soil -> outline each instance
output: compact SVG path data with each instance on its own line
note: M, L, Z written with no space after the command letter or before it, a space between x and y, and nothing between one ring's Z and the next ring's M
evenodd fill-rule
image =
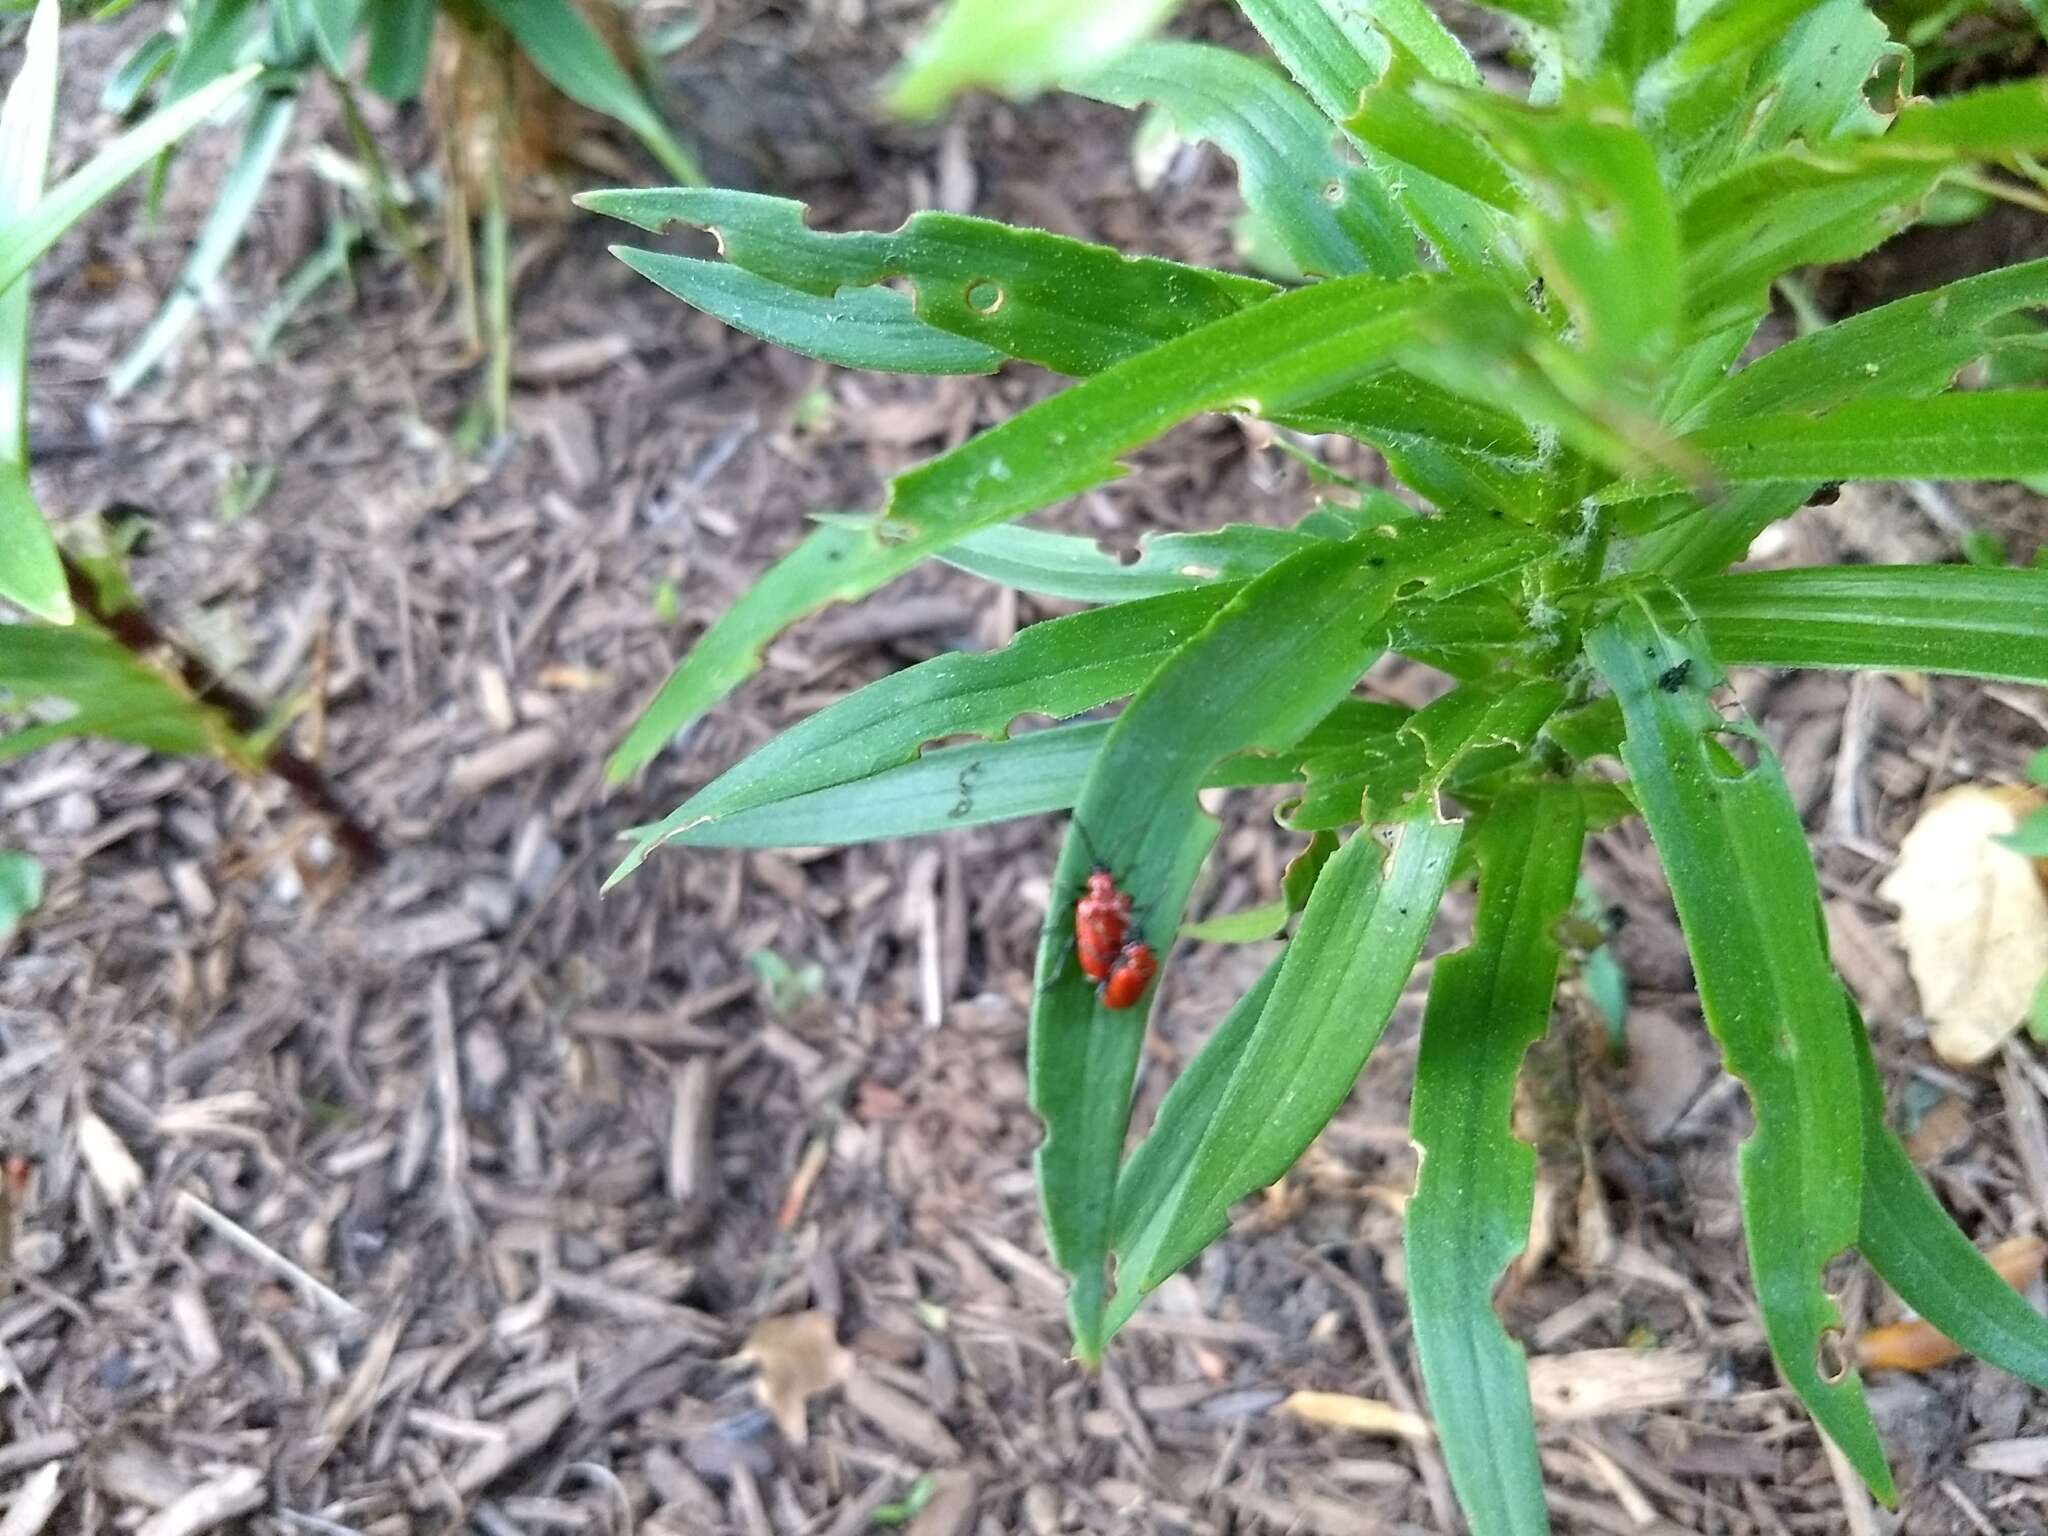
M516 438L480 456L459 442L479 378L445 285L374 249L257 355L251 326L341 207L314 149L347 143L325 102L309 113L232 281L166 375L110 406L100 382L172 280L226 147L194 148L153 227L130 190L51 257L38 276L33 437L44 504L84 519L117 502L145 509L139 589L250 691L300 708L293 738L386 844L385 867L351 874L325 826L275 785L102 745L65 745L3 770L4 839L44 861L47 900L0 966L0 1151L28 1159L0 1328L0 1500L25 1510L48 1462L64 1498L47 1529L300 1532L553 1531L849 1536L907 1517L913 1533L1454 1532L1439 1461L1426 1443L1328 1427L1283 1406L1302 1389L1416 1405L1400 1260L1401 1204L1415 1171L1403 1121L1423 972L1353 1098L1304 1162L1150 1304L1092 1375L1067 1359L1060 1285L1039 1234L1023 1056L1030 968L1059 827L1046 819L935 841L780 854L668 853L600 900L616 840L820 702L941 648L996 645L1049 609L938 570L793 630L758 677L629 788L606 790L601 758L690 639L824 509L872 507L885 478L1052 387L1027 371L944 381L851 375L762 347L676 305L606 256L596 220L525 224L518 235ZM2023 1385L1968 1361L1868 1383L1905 1497L1896 1517L1852 1489L1769 1364L1740 1247L1732 1158L1748 1112L1705 1041L1670 903L1643 836L1604 835L1591 863L1633 991L1629 1063L1604 1065L1562 1024L1540 1079L1583 1101L1542 1121L1546 1181L1560 1218L1541 1267L1503 1288L1504 1316L1534 1358L1556 1528L1567 1533L2048 1531L2048 1414ZM897 0L721 1L669 83L719 176L801 197L824 227L886 226L931 203L1196 260L1227 261L1233 183L1213 153L1185 152L1149 192L1133 182L1127 117L1080 102L974 103L929 130L882 123L871 93L925 7ZM2038 1052L2017 1044L1994 1074L1936 1064L1877 884L1925 797L1955 781L2012 779L2048 733L2040 694L1947 680L1756 674L1739 684L1774 738L1815 839L1837 948L1928 1176L1980 1243L2043 1234L2048 1148ZM1298 466L1236 423L1204 422L1052 520L1104 536L1300 515L1310 494ZM1955 557L1963 528L1992 527L2024 554L2048 528L2038 497L1950 487L1852 494L1794 520L1761 554L1774 561ZM1844 310L2048 245L2048 220L2005 214L1985 225L1916 233L1817 293ZM1194 947L1167 974L1140 1078L1140 1122L1266 956L1257 945ZM1233 807L1202 908L1249 907L1274 889L1288 850L1250 803ZM101 130L93 95L146 13L68 33L65 165ZM432 169L426 125L411 112L375 124L419 185ZM1898 1314L1884 1288L1853 1264L1840 1275L1851 1328ZM1466 904L1451 902L1431 952L1462 943Z

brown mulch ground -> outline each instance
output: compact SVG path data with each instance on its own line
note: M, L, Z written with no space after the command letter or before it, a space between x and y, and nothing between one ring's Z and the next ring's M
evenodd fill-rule
M56 254L40 278L34 430L47 505L81 513L126 500L152 517L135 574L147 598L265 696L311 699L297 735L391 848L386 869L343 879L326 832L273 786L100 746L66 746L0 771L6 837L48 866L46 905L0 966L0 1152L31 1160L0 1324L0 1503L26 1511L49 1463L63 1499L47 1530L195 1532L241 1516L260 1532L560 1531L854 1536L934 1472L916 1533L1449 1531L1440 1470L1428 1448L1311 1426L1278 1410L1297 1388L1412 1403L1398 1214L1414 1170L1403 1121L1421 982L1348 1107L1298 1170L1145 1311L1094 1376L1066 1360L1060 1289L1039 1235L1023 1062L1029 970L1057 828L1034 822L936 841L799 855L668 854L600 902L613 842L818 702L941 647L996 645L1041 609L941 572L803 626L773 649L765 672L629 790L605 792L600 757L686 642L823 508L872 506L884 478L1047 388L1027 373L945 382L848 375L755 345L677 307L606 257L592 222L526 229L519 242L517 442L479 460L451 442L476 378L452 312L381 255L310 307L267 361L250 355L247 325L335 211L302 151L330 125L316 112L229 295L166 378L110 408L98 382L162 293L204 204L204 174L177 177L161 229L145 231L132 193ZM1901 1518L1852 1502L1766 1356L1740 1247L1731 1158L1747 1112L1704 1041L1668 897L1639 833L1602 838L1591 875L1627 918L1616 944L1636 992L1630 1065L1599 1067L1561 1031L1534 1107L1557 1219L1543 1268L1508 1285L1503 1309L1534 1359L1560 1532L2037 1531L2048 1527L2048 1437L1984 1470L1986 1444L2048 1435L2030 1391L1974 1363L1869 1383L1907 1497ZM865 102L919 5L723 3L676 81L728 175L787 190L830 227L888 224L931 202L1194 259L1225 259L1231 183L1213 155L1186 154L1151 194L1132 186L1126 118L1085 104L976 105L929 132L877 125ZM2048 1221L2048 1078L2030 1046L1981 1076L1934 1064L1876 886L1924 798L1954 781L2011 778L2048 732L2039 694L1939 680L1747 677L1816 837L1836 943L1938 1190L1983 1243ZM1105 536L1302 510L1300 471L1231 422L1188 428L1133 481L1086 497L1063 516ZM1852 497L1794 522L1774 559L1953 558L1959 525L1995 526L2024 554L2044 531L2039 499L1950 489ZM1263 958L1213 946L1181 957L1162 992L1140 1085L1142 1117ZM1820 294L1842 309L2045 246L2041 220L1913 236ZM845 1376L786 1434L735 1357L763 1319L816 1311L836 1338L762 1341L770 1365ZM1227 911L1270 892L1287 850L1244 806L1197 901ZM75 31L66 147L90 140L90 95L133 17L110 33ZM1891 1315L1882 1287L1844 1266L1851 1321ZM389 126L419 171L427 139L410 116ZM1434 948L1461 941L1455 901Z

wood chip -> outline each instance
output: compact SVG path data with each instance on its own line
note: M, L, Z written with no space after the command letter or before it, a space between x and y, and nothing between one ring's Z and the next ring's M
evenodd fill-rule
M2037 1479L2048 1475L2048 1436L2031 1436L1984 1442L1969 1448L1964 1454L1964 1462L1970 1469L2014 1478Z
M145 1521L136 1531L134 1536L198 1536L257 1508L263 1501L265 1489L264 1474L254 1467L237 1467L191 1489Z
M716 1204L717 1172L714 1151L718 1083L712 1058L698 1054L670 1070L671 1108L667 1170L668 1195L677 1207L675 1236L690 1236L704 1226Z
M572 1393L558 1390L539 1394L509 1416L501 1427L502 1439L479 1448L454 1473L451 1480L456 1491L466 1496L482 1490L515 1465L539 1450L562 1426L575 1404Z
M1711 1370L1711 1355L1706 1351L1598 1349L1532 1358L1529 1362L1530 1390L1537 1418L1545 1422L1565 1422L1647 1410L1700 1398Z
M108 1205L117 1210L125 1206L141 1188L144 1180L142 1169L121 1139L99 1116L88 1110L80 1114L76 1131L79 1153L95 1186Z
M932 1495L907 1528L906 1536L963 1536L972 1523L978 1507L978 1481L972 1472L962 1469L941 1471L933 1476Z
M12 1492L5 1517L0 1519L0 1536L38 1536L63 1498L62 1478L63 1468L61 1463L53 1461L42 1465Z
M1280 1403L1277 1410L1310 1424L1398 1438L1419 1444L1433 1439L1433 1429L1428 1420L1383 1401L1344 1394L1296 1390Z
M961 1447L945 1425L923 1405L865 1372L856 1372L845 1384L846 1401L853 1409L898 1444L933 1462L950 1463L961 1459Z
M560 739L552 726L536 725L520 730L457 758L449 770L448 785L456 794L473 795L548 761L559 749Z

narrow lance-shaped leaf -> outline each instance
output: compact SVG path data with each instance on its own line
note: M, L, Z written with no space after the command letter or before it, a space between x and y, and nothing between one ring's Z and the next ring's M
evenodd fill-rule
M2044 1390L2048 1390L2048 1321L2000 1276L1958 1228L1915 1169L1903 1144L1885 1123L1882 1088L1861 1016L1849 1003L1850 1032L1859 1058L1863 1129L1864 1177L1860 1250L1889 1286L1918 1314L1963 1348Z
M1286 68L1333 124L1344 127L1387 64L1390 36L1432 77L1456 84L1479 84L1479 73L1462 47L1420 0L1376 0L1366 8L1340 0L1239 0L1240 6ZM1468 276L1498 269L1512 288L1527 284L1519 252L1498 213L1464 192L1380 149L1369 155L1369 170L1450 269Z
M26 726L0 738L0 761L7 761L54 741L90 734L173 754L212 754L249 769L258 759L219 709L190 695L176 679L140 660L107 633L83 623L64 627L0 623L0 694L10 695L14 705L45 699L64 701L75 707L60 720Z
M45 194L29 214L0 225L0 293L21 280L36 260L97 204L179 138L249 86L262 68L251 64L212 82L171 106L160 109L107 144L90 161Z
M1888 303L1809 333L1776 348L1732 374L1678 423L1695 428L1773 412L1819 410L1862 397L1936 394L1946 388L1960 368L1996 349L2007 338L2000 326L2013 315L2048 304L2048 258L1971 277Z
M1862 1108L1850 1090L1859 1069L1826 948L1817 881L1799 818L1770 750L1753 728L1726 720L1709 702L1706 689L1718 680L1711 657L1660 629L1645 608L1630 603L1588 635L1587 654L1620 700L1628 731L1621 754L1665 870L1694 966L1704 1012L1729 1068L1748 1088L1757 1128L1741 1149L1739 1166L1745 1227L1766 1335L1780 1370L1816 1419L1881 1499L1896 1496L1856 1373L1822 1374L1821 1353L1842 1320L1821 1279L1824 1268L1856 1239L1862 1206ZM1756 767L1744 769L1730 742L1755 752Z
M951 0L910 52L889 91L889 109L908 118L935 117L958 92L975 87L990 87L1021 98L1035 95L1075 75L1109 62L1165 21L1179 0Z
M909 299L886 287L848 288L823 302L730 264L614 246L611 252L625 264L676 297L750 336L841 367L933 375L992 373L1003 355L988 346L933 328L917 317Z
M1678 342L1680 313L1678 226L1650 146L1613 103L1570 95L1562 108L1534 108L1489 91L1452 89L1436 85L1428 95L1474 128L1519 172L1530 197L1522 222L1548 285L1577 322L1578 343L1593 367L1647 368L1661 361Z
M1432 808L1392 828L1392 852L1371 830L1356 833L1318 875L1297 934L1288 945L1269 1002L1249 1019L1233 1014L1170 1090L1151 1133L1136 1151L1118 1184L1115 1223L1118 1289L1104 1331L1113 1333L1148 1294L1223 1231L1232 1203L1276 1181L1295 1162L1344 1101L1392 1015L1432 922L1450 871L1461 828L1439 819Z
M845 365L935 372L977 368L990 361L983 348L1068 372L1090 375L1277 292L1261 280L1120 253L1047 233L945 214L920 213L894 233L829 233L807 229L801 204L722 189L611 190L583 195L582 206L657 231L676 221L715 232L728 261L785 288L770 301L758 285L717 283L697 260L644 251L618 253L674 294L765 340ZM1531 517L1550 509L1529 469L1539 452L1535 437L1511 416L1398 370L1263 413L1276 423L1309 433L1342 433L1378 446L1402 480L1442 508L1506 508ZM909 305L894 292L850 311L860 325L841 324L856 293L885 279L901 279L913 289ZM905 314L933 329L921 342L908 334ZM889 322L880 337L864 329L870 313Z
M1273 230L1296 265L1304 272L1332 278L1366 271L1391 279L1417 271L1412 234L1380 185L1368 172L1338 157L1328 123L1291 83L1262 62L1229 50L1186 42L1153 42L1134 48L1106 67L1062 82L1071 91L1128 108L1153 102L1169 113L1182 137L1214 141L1238 165L1244 202Z
M2048 569L1988 568L1965 566L1864 566L1740 572L1694 581L1652 600L1662 623L1675 627L1688 612L1701 623L1716 659L1728 664L1797 667L1876 668L1972 676L2048 686Z
M248 123L239 155L217 190L211 209L186 258L170 296L140 340L121 361L108 380L109 394L117 398L127 393L155 367L199 314L203 297L220 276L240 242L285 143L298 102L297 91L274 91L263 95Z
M1281 407L1374 372L1415 337L1420 309L1469 295L1466 286L1435 278L1392 284L1354 277L1289 293L1157 347L1054 396L892 482L888 503L876 520L824 526L776 566L708 630L637 723L607 768L614 782L635 772L670 738L755 669L762 647L789 622L824 605L865 595L958 539L1113 478L1119 471L1117 458L1204 409Z
M990 653L947 653L876 681L784 731L709 784L658 824L631 832L636 845L607 881L607 888L629 873L655 848L705 824L780 800L868 776L908 760L927 742L958 733L1001 736L1020 715L1072 716L1127 695L1215 615L1236 589L1211 585L1029 625L1008 647Z
M478 0L485 10L504 26L536 69L565 95L588 109L613 118L632 131L671 175L694 186L705 181L702 172L595 29L570 0Z
M665 840L686 847L822 847L934 834L1069 809L1074 805L1110 727L1108 721L1043 729L1003 740L979 742L928 751L913 760L862 778L792 795L686 827ZM1249 753L1223 760L1204 778L1205 789L1297 783L1299 754L1313 749L1320 729L1291 751L1274 754ZM638 827L626 835L640 837L655 829Z
M37 616L58 623L68 623L73 614L60 559L29 484L27 465L27 380L30 285L24 281L0 293L0 596ZM58 84L60 14L58 0L39 0L24 43L21 66L0 108L0 228L24 217L40 198L49 155Z
M1405 1261L1418 1356L1448 1469L1473 1529L1509 1536L1548 1530L1524 1360L1493 1310L1492 1295L1505 1267L1526 1244L1534 1197L1534 1153L1511 1129L1514 1086L1524 1053L1546 1030L1560 960L1555 927L1574 897L1584 831L1581 801L1570 789L1537 787L1500 803L1478 831L1479 899L1471 945L1437 961L1425 1013L1412 1102L1411 1131L1421 1157L1416 1191L1406 1210Z
M364 80L374 92L392 102L408 102L418 95L428 64L439 7L435 0L366 0L370 45Z
M1031 1048L1032 1102L1047 1126L1037 1163L1051 1248L1072 1279L1069 1308L1077 1348L1090 1359L1101 1349L1104 1262L1144 1010L1110 1013L1067 954L1073 899L1094 862L1104 861L1135 900L1141 935L1161 957L1169 950L1189 888L1218 827L1195 797L1212 764L1227 753L1292 743L1344 696L1377 651L1377 623L1402 585L1415 595L1453 593L1531 559L1531 543L1484 520L1431 520L1305 548L1252 581L1139 692L1119 718L1086 783L1058 871L1040 954Z
M954 544L940 558L948 564L1002 586L1072 601L1120 603L1217 582L1249 579L1315 538L1302 531L1234 523L1212 532L1148 534L1140 539L1135 559L1123 560L1091 539L1014 525L986 529Z
M1928 400L1877 398L1850 401L1819 417L1791 412L1724 421L1681 440L1728 482L1877 480L1906 478L2015 479L2048 472L2048 393L2030 390L1947 394Z
M714 233L724 262L789 290L823 300L812 312L817 325L829 327L840 306L863 290L885 295L943 333L989 351L1077 375L1090 374L1273 295L1273 284L1156 258L1130 257L1107 247L982 219L930 211L914 213L898 230L832 232L810 229L801 202L721 189L607 190L579 196L580 206L657 233L678 224ZM803 337L743 302L735 305L694 274L699 263L651 252L632 252L634 268L740 328L800 351ZM910 285L909 299L879 285L894 277ZM861 366L889 366L879 356Z
M1771 411L1822 409L1872 395L1921 397L1945 389L1959 368L2000 346L2000 325L2016 313L2048 302L2048 261L2029 263L1949 284L1852 317L1786 344L1737 372L1679 420L1690 428ZM1671 527L1641 539L1630 556L1633 568L1680 577L1712 573L1741 558L1760 531L1800 507L1818 486L1816 481L1768 483L1739 489Z

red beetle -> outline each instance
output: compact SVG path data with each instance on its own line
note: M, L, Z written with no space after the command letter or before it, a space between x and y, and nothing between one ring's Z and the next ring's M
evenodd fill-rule
M1086 890L1076 903L1074 919L1076 953L1081 970L1091 981L1106 982L1125 945L1132 908L1131 897L1118 889L1115 879L1107 869L1098 866L1088 877Z
M1143 996L1157 973L1157 960L1150 946L1140 939L1125 943L1100 986L1100 995L1103 1006L1113 1011L1131 1007Z

